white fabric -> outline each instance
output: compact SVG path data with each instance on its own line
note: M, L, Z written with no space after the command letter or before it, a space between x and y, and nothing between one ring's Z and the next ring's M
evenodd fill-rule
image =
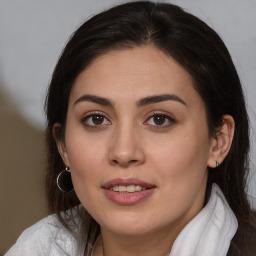
M228 205L224 196L218 186L214 184L212 188L211 196L209 201L199 214L189 222L181 232L175 241L171 252L168 256L224 256L226 255L232 239L237 229L238 224L234 214ZM84 248L80 248L76 240L59 222L56 215L52 215L40 221L31 227L24 231L15 244L4 256L67 256L83 256Z
M200 213L191 220L184 228L176 239L173 245L172 250L169 256L226 256L232 239L238 227L238 223L236 218L220 189L216 184L213 184L211 194L210 200Z
M79 247L77 240L73 237L71 233L66 230L60 223L56 215L51 215L43 219L24 231L19 238L16 243L4 256L84 256L84 249Z

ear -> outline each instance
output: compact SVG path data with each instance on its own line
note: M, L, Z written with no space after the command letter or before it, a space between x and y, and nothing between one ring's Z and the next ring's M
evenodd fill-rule
M217 130L216 135L212 138L212 142L210 151L210 155L207 163L209 167L214 168L219 164L223 162L229 151L231 146L234 134L235 128L235 122L232 116L228 115L224 115L222 118L222 126Z
M61 124L57 123L55 123L52 130L55 141L60 155L61 155L63 161L66 166L69 167L69 162L66 147L65 142L60 133L61 129Z

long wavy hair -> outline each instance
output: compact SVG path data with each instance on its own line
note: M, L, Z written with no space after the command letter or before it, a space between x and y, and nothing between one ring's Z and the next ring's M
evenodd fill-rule
M209 172L206 199L212 183L217 183L222 190L229 204L239 221L251 221L253 214L247 199L246 190L246 184L249 167L248 153L249 149L248 118L241 84L230 55L222 40L215 31L198 18L186 12L179 7L171 4L147 1L136 1L119 5L94 16L79 27L72 36L61 54L52 76L45 105L48 123L46 131L48 152L46 187L49 209L51 213L57 213L63 225L71 229L69 220L73 218L72 211L80 218L86 230L85 240L86 250L89 251L89 244L94 242L100 231L99 226L84 208L78 207L80 203L75 193L61 193L56 184L56 179L58 175L65 167L57 149L53 134L53 127L54 123L60 123L61 127L58 134L58 139L65 140L65 125L70 92L76 78L94 59L110 50L138 47L146 45L152 45L173 58L190 74L194 81L194 87L205 103L209 133L214 137L217 127L221 127L223 115L230 114L234 119L236 124L233 142L229 153L222 164L216 169L209 168Z

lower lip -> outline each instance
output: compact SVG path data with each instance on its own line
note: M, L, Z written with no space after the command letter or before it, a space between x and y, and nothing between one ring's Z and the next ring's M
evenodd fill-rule
M116 192L112 190L108 189L104 189L106 196L112 201L120 205L132 205L140 202L147 198L153 193L155 188L150 188L152 189L148 189L136 192L131 193L125 192Z

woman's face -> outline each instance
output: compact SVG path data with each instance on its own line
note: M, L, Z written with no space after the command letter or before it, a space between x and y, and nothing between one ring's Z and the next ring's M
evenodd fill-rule
M190 75L173 59L151 45L129 49L119 50L108 52L94 60L77 78L71 91L68 108L65 137L65 145L59 143L59 148L66 165L70 167L72 178L76 193L82 204L101 226L102 231L122 235L148 234L152 232L178 232L203 208L207 178L207 165L211 158L214 139L209 136L204 103L195 90Z

